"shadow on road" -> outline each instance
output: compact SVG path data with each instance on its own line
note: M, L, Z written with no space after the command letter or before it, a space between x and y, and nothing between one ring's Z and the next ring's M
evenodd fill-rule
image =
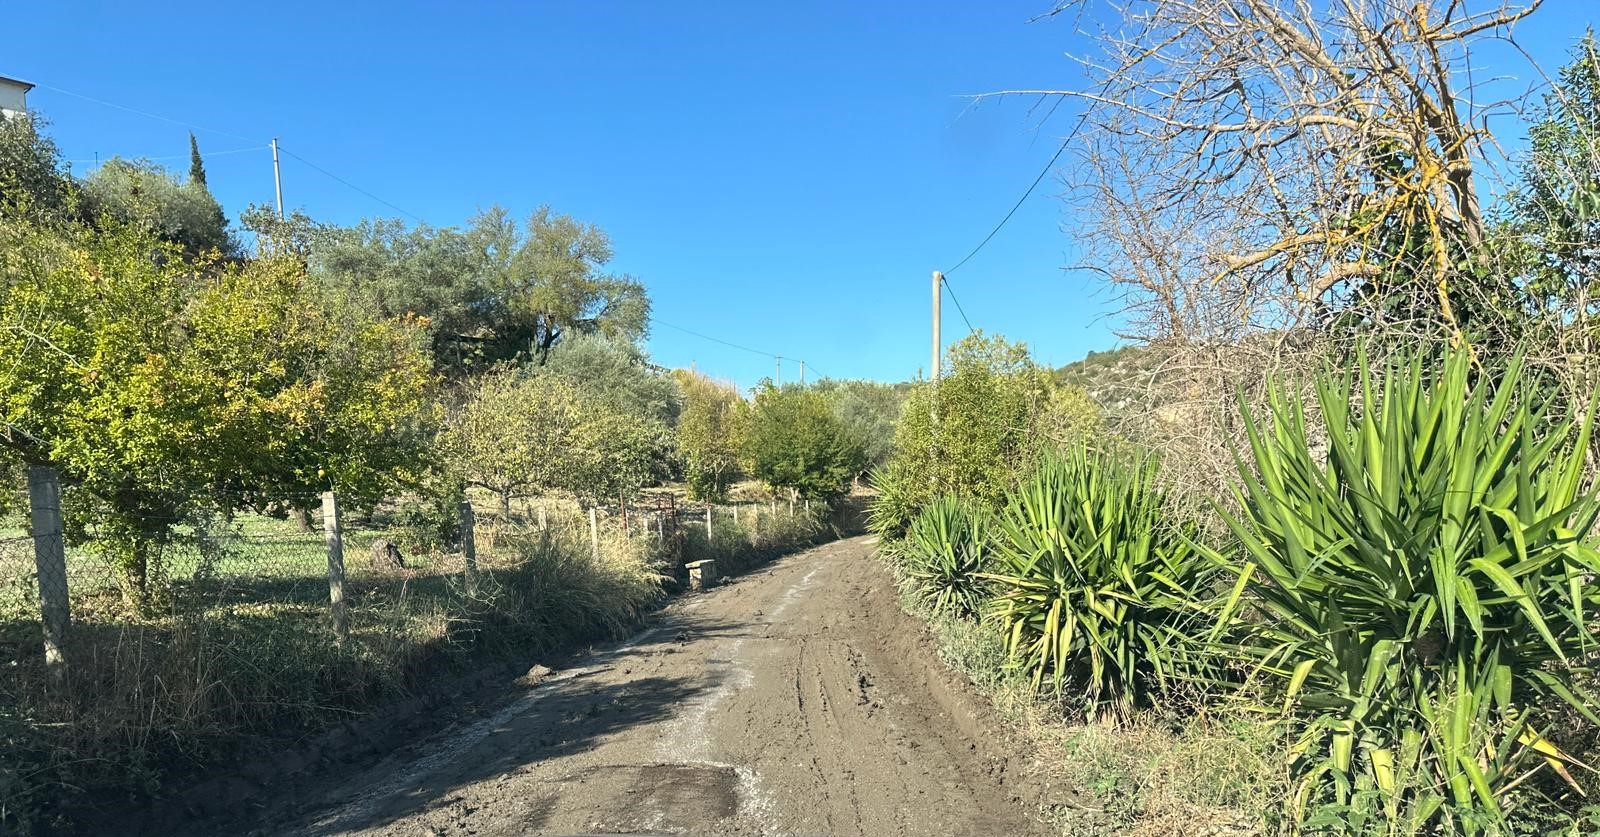
M458 789L503 775L514 774L539 762L587 751L609 736L671 718L683 702L721 685L719 675L705 670L692 677L645 676L626 679L625 669L654 655L675 653L677 648L697 639L737 635L749 626L681 614L664 621L644 638L600 653L583 662L594 669L546 684L478 722L443 735L419 751L414 759L393 765L392 775L370 772L354 779L363 792L361 797L325 800L332 815L311 820L315 825L293 833L319 837L383 827L399 819L456 801Z

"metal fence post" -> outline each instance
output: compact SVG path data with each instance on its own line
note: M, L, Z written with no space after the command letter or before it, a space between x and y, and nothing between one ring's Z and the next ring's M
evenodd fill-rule
M59 682L66 674L66 635L70 625L70 611L60 504L60 487L58 474L52 466L35 465L28 468L28 479L31 519L43 629L43 647L46 666L52 677Z
M464 567L464 582L466 591L469 596L475 595L477 591L478 573L475 538L475 514L470 501L462 501L459 507Z
M335 633L341 645L348 639L349 625L348 604L346 600L344 587L345 575L341 524L336 492L328 491L322 494L322 511L328 561L328 574L331 609Z
M589 524L591 539L592 554L594 559L598 560L600 556L600 551L597 518L597 511L595 507L589 508Z

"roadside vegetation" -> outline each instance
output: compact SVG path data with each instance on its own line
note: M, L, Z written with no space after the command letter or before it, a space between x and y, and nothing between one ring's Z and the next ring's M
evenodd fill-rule
M111 806L173 791L176 780L373 710L488 657L531 658L577 643L623 636L678 586L684 562L713 558L724 575L839 534L847 498L873 456L882 456L901 401L897 388L862 381L756 387L748 392L690 371L657 368L643 349L650 303L643 281L606 270L613 248L604 230L543 207L521 222L494 208L453 229L374 219L346 228L251 207L236 228L209 192L197 142L186 178L146 161L111 160L80 179L65 169L43 126L27 118L0 118L0 445L0 828L8 832L48 825L87 801ZM61 479L71 617L65 675L46 671L25 474L42 466ZM324 491L336 494L343 518L348 639L330 630L329 573L321 514ZM462 502L475 509L476 571L464 564Z
M969 338L950 349L947 376L914 389L876 484L873 525L903 586L905 607L929 621L946 658L988 693L1068 792L1046 812L1066 834L1579 835L1600 831L1600 720L1594 672L1600 550L1592 280L1600 174L1600 58L1586 34L1543 101L1528 108L1532 148L1507 183L1481 187L1486 137L1427 114L1473 112L1448 86L1475 46L1521 17L1511 6L1451 16L1431 5L1316 10L1253 2L1177 3L1154 0L1105 41L1094 88L1059 94L1087 102L1084 181L1071 184L1092 208L1084 237L1143 342L1046 376L1000 338ZM1231 94L1172 96L1170 89L1221 90L1232 78ZM1351 100L1389 101L1392 107L1344 109ZM1238 113L1267 114L1235 134ZM1336 141L1304 127L1333 124ZM1333 163L1330 148L1359 149Z

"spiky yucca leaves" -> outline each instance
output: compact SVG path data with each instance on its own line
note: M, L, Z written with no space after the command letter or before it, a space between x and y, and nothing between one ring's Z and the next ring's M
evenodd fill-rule
M1206 588L1211 566L1192 547L1193 525L1173 520L1165 497L1156 484L1157 462L1125 453L1092 451L1080 445L1066 453L1046 455L1033 475L1015 491L997 523L993 540L996 568L988 576L997 586L988 616L1003 625L1013 662L1031 675L1036 686L1049 682L1058 692L1070 684L1081 690L1091 712L1121 711L1146 698L1172 676L1197 632L1202 638L1210 625L1201 625L1196 596Z
M1252 457L1240 464L1242 517L1224 514L1240 545L1232 559L1239 578L1226 608L1252 608L1260 618L1245 620L1242 640L1221 647L1252 665L1275 702L1260 709L1288 712L1303 731L1294 758L1300 782L1297 811L1381 804L1380 816L1463 833L1492 833L1533 783L1530 774L1548 768L1561 773L1572 765L1542 736L1548 709L1562 701L1593 719L1594 712L1574 690L1571 667L1592 644L1587 627L1600 560L1589 539L1598 509L1582 475L1593 411L1576 419L1556 416L1519 388L1520 362L1492 373L1475 371L1468 355L1455 351L1433 365L1417 359L1390 364L1376 386L1363 357L1359 373L1326 373L1315 384L1327 440L1327 455L1313 451L1302 402L1280 389L1272 394L1270 415L1259 421L1244 410Z
M901 552L902 571L916 598L935 612L966 617L976 616L987 593L989 582L978 575L983 571L988 543L988 514L986 510L949 495L944 495L931 502L910 524Z

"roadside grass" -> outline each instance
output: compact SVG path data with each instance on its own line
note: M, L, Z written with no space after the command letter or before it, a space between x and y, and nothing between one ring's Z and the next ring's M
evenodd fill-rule
M1167 837L1174 834L1232 836L1271 834L1271 814L1289 788L1285 758L1288 742L1269 724L1209 714L1183 716L1157 708L1142 710L1119 722L1084 722L1083 714L1047 692L1036 690L1025 673L1009 663L1001 633L972 619L933 611L921 603L910 586L902 581L900 603L907 612L928 624L944 662L968 678L1027 747L1032 762L1051 786L1068 789L1038 814L1067 837Z

